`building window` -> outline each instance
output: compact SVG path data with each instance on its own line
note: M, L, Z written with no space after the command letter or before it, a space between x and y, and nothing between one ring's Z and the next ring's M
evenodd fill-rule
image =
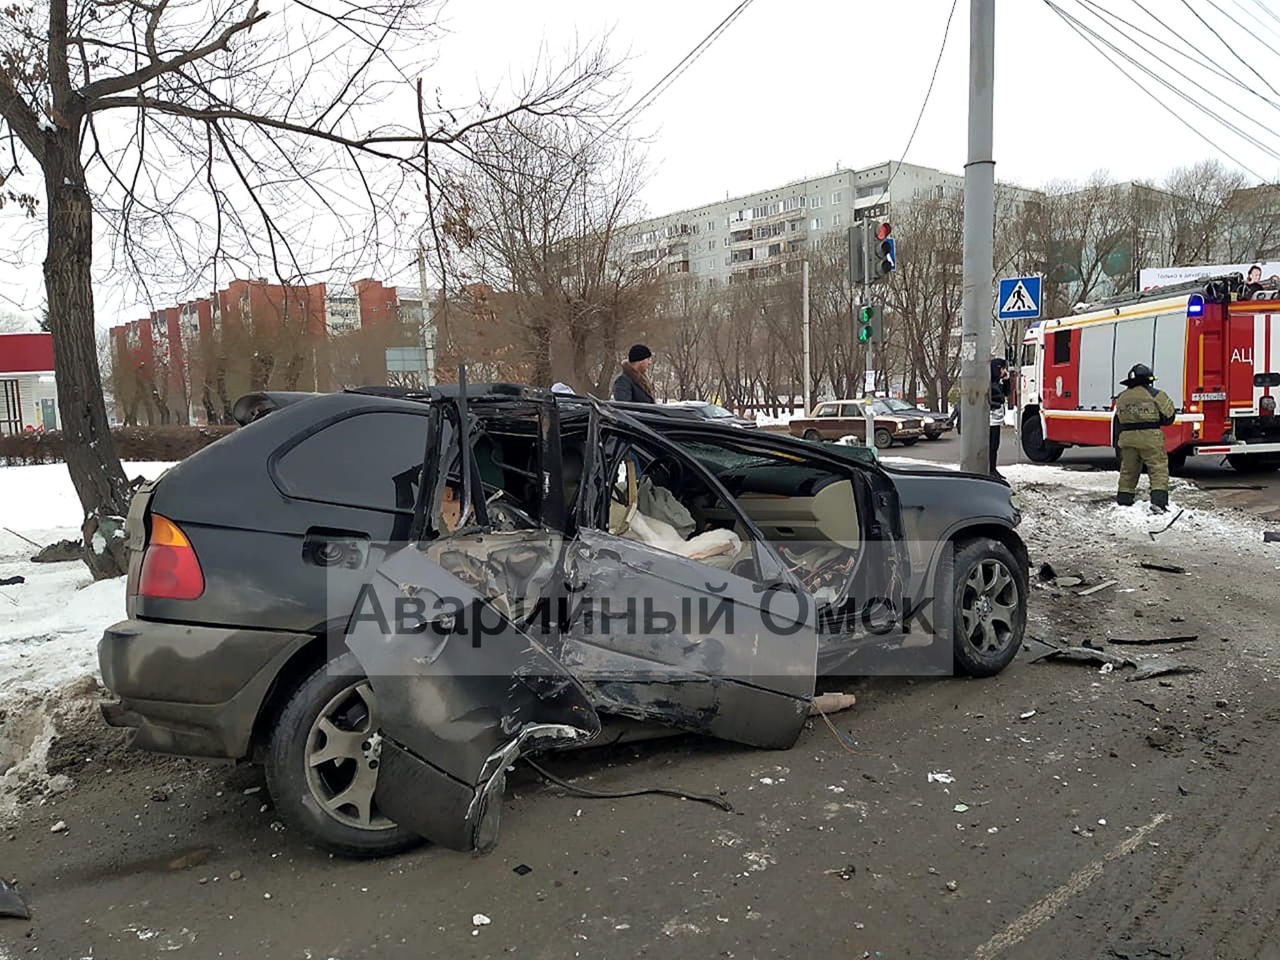
M832 227L839 227L841 224L841 214L837 213L832 215L831 221Z
M715 229L715 222L710 220L707 224L707 228L708 232L713 232Z
M818 209L822 207L822 198L819 196L815 196L811 198L810 197L808 205L810 209Z
M843 203L843 191L837 191L832 194L831 202L834 206Z
M782 244L780 243L769 244L768 251L768 256L772 257L780 255L782 252Z
M707 243L707 250L712 252L715 248L715 241L710 239Z
M884 193L888 187L888 182L866 186L858 188L856 195L858 199L878 196Z
M820 230L823 226L823 222L821 217L814 217L811 222L811 228L814 230Z

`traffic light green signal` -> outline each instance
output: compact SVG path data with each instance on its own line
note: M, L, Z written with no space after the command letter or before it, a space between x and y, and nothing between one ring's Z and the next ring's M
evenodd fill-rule
M858 323L857 338L860 343L868 343L878 339L878 331L880 316L879 308L871 305L864 305L859 307L858 314Z

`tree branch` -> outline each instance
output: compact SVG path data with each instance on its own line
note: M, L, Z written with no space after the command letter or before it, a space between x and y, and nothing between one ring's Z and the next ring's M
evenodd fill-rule
M80 92L88 110L104 109L103 102L113 96L142 86L160 76L178 71L185 65L202 60L214 53L228 48L231 40L238 34L250 29L269 15L266 11L259 13L256 0L245 17L227 27L215 38L208 43L194 48L167 60L157 59L154 49L154 32L167 2L162 1L147 24L147 44L153 59L149 64L133 72L96 81L83 88ZM60 2L65 4L65 0L54 0L55 4Z

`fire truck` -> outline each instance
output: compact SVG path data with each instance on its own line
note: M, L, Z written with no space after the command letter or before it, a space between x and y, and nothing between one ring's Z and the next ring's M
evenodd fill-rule
M1157 378L1155 386L1169 394L1177 413L1174 425L1163 428L1171 469L1179 469L1189 456L1224 457L1238 471L1280 469L1280 419L1275 412L1280 389L1280 290L1256 292L1236 273L1119 296L1077 307L1072 315L1033 323L1022 342L1019 422L1021 446L1030 460L1043 463L1056 461L1067 447L1117 447L1114 401L1124 387L1118 384L1136 362L1150 365Z

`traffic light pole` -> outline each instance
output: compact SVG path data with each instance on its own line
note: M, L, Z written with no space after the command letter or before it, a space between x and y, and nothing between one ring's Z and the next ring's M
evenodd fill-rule
M872 387L870 393L874 394L874 338L866 342L866 368L864 374L863 394L865 399L864 408L865 419L864 436L865 445L874 449L874 414L871 408L871 397L867 397L869 383ZM871 221L869 217L864 216L862 223L863 238L862 247L864 258L863 275L864 279L862 301L866 305L870 305L871 280L873 276L873 264L875 260L871 246Z
M965 168L963 242L963 306L961 352L961 468L968 472L989 473L990 364L992 329L992 289L994 266L993 58L994 54L994 0L970 0L970 66L968 160Z

